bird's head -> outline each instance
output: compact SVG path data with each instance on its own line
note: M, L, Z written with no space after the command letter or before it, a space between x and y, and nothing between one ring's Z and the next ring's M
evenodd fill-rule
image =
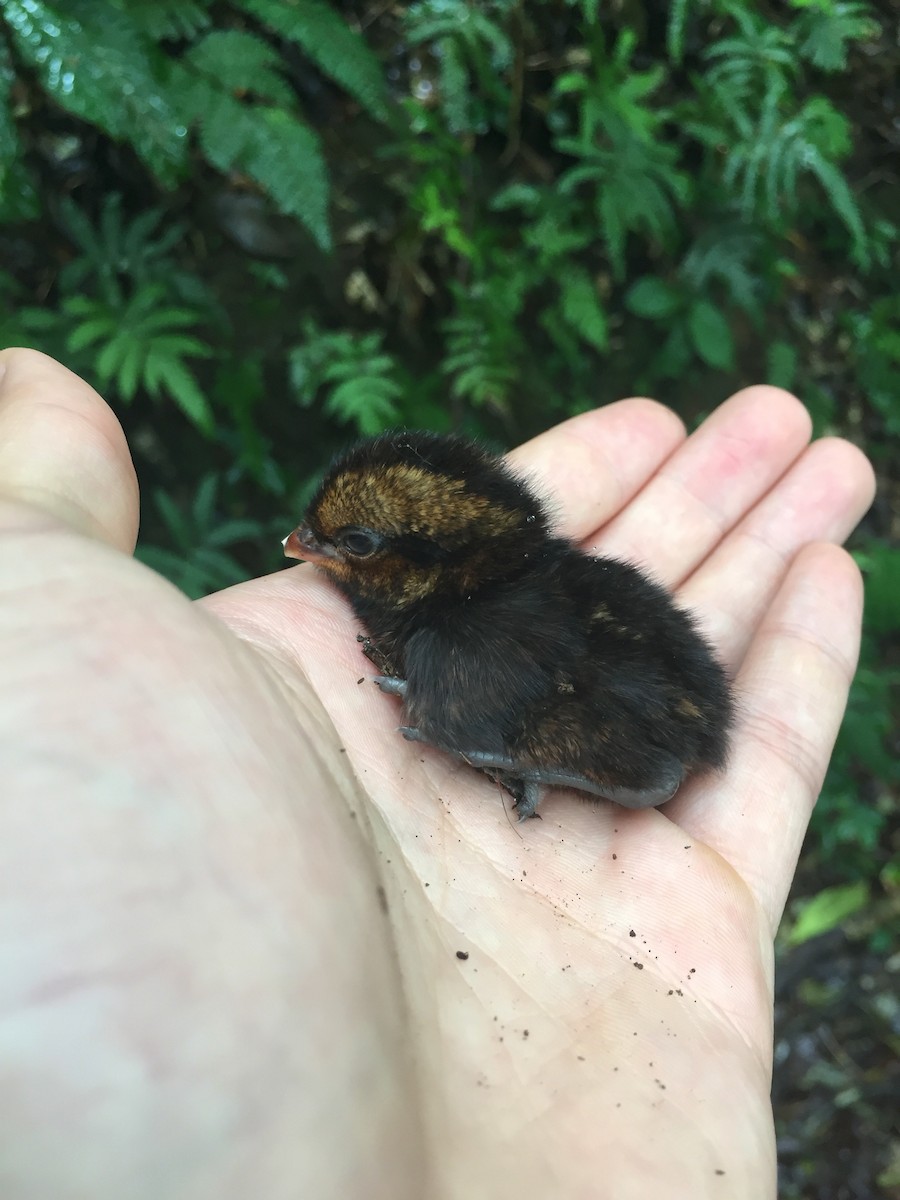
M353 600L401 609L428 600L469 595L485 583L519 573L534 558L547 531L547 514L528 486L495 457L473 443L459 437L417 432L393 432L359 444L332 465L312 500L302 523L284 541L286 556L313 561Z

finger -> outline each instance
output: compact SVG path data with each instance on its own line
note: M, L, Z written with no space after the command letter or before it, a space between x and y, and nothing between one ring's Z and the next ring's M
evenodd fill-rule
M685 438L684 425L672 411L651 400L636 398L620 401L567 420L521 446L508 456L512 465L534 480L541 495L546 496L559 515L558 528L565 536L581 539L614 516L638 491Z
M725 662L733 667L740 662L753 635L795 555L805 545L814 541L843 542L872 503L875 486L873 469L865 457L853 444L829 437L812 444L790 470L687 581L679 593L679 600L699 616L703 630L713 640Z
M603 553L650 567L657 580L674 587L707 556L734 524L769 490L807 445L811 430L809 414L796 398L776 388L760 386L744 389L718 408L670 459L621 515L603 530L598 542Z
M138 520L138 487L129 451L119 421L98 394L77 376L44 354L25 349L0 350L0 498L24 503L90 536L130 553L136 540Z
M846 551L832 545L818 544L806 547L795 560L751 644L737 683L739 713L730 760L720 781L700 779L666 809L666 813L692 835L718 851L745 879L767 914L773 933L780 919L812 808L819 793L843 714L858 655L862 606L862 584L858 568Z

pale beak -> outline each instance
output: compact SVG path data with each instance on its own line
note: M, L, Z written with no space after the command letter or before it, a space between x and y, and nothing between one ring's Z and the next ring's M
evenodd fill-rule
M320 542L308 526L300 526L291 532L282 542L285 556L304 561L311 561L336 558L337 553L334 547L326 543Z

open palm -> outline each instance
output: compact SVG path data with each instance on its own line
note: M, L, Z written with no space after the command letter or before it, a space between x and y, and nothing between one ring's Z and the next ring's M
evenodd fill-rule
M516 826L505 793L468 767L399 737L400 707L373 687L348 605L307 565L241 585L193 605L128 557L136 531L136 490L116 419L84 383L40 355L0 353L0 653L13 683L0 706L11 784L0 799L0 900L20 1055L0 1092L4 1196L349 1198L774 1197L774 1148L770 1107L772 940L855 668L861 600L858 573L838 543L871 501L871 470L856 449L836 439L808 445L809 417L794 399L772 388L752 388L729 400L688 440L670 411L633 399L570 420L512 455L554 500L561 530L590 548L644 564L694 611L736 676L740 719L727 772L690 782L663 811L630 812L565 791L550 792L538 820Z

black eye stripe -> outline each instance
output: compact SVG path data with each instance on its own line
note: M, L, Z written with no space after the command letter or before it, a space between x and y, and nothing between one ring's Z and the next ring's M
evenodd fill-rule
M391 539L391 547L410 562L418 566L427 566L448 560L453 557L453 553L433 540L413 535L398 536Z

